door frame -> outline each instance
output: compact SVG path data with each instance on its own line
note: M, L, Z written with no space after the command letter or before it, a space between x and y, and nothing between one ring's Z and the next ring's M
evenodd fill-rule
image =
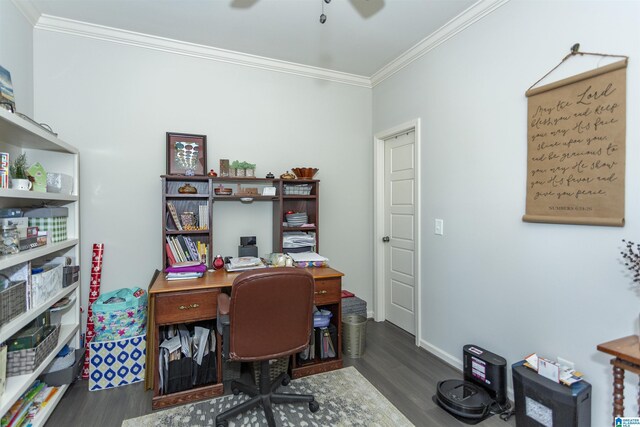
M384 244L382 240L384 233L384 166L385 140L399 134L414 131L415 135L414 142L414 198L415 202L414 223L415 246L414 257L415 279L414 293L415 337L416 345L420 346L421 328L421 270L420 266L421 240L421 225L420 168L421 163L420 150L420 118L417 118L378 133L374 135L374 246L374 321L384 321L386 317L385 306L384 269L385 265L384 254Z

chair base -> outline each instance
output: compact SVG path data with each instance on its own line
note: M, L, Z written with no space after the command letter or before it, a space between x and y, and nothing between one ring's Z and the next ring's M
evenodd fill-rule
M273 404L294 403L308 403L310 411L314 413L319 410L319 405L315 400L313 395L296 394L288 393L277 393L276 391L280 385L288 385L290 381L290 377L285 373L281 374L272 382L270 382L269 375L269 361L261 361L261 370L259 383L259 387L233 380L231 384L232 391L236 395L242 392L250 396L249 400L241 403L216 416L216 427L226 427L228 424L228 419L233 418L242 413L257 406L262 406L269 427L275 427L276 425L272 407Z

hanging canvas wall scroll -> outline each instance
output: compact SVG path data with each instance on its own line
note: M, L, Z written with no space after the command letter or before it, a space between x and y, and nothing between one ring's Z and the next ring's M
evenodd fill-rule
M623 60L528 91L527 180L526 211L522 221L531 222L624 226L626 103L626 75L627 57ZM562 62L574 54L586 54L577 51L577 44ZM589 54L605 56L615 55Z

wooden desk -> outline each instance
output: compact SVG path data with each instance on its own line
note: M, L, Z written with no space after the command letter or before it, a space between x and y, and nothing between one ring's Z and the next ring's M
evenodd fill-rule
M217 355L217 383L167 395L161 395L154 386L159 380L159 373L156 367L158 356L159 327L166 325L216 319L217 295L224 289L230 288L234 280L240 273L229 273L223 270L208 272L200 279L167 281L163 274L157 274L149 288L149 301L146 372L145 380L146 388L155 390L152 405L153 409L209 398L223 394L222 372L221 339L216 339ZM333 315L331 321L338 331L336 358L321 360L317 359L309 363L301 364L293 356L291 365L291 378L298 378L317 373L342 368L341 331L341 280L343 273L328 267L308 269L315 279L315 304L331 311Z
M640 342L637 335L632 335L597 345L597 350L615 356L610 362L613 367L613 417L624 417L624 379L625 371L629 371L640 375ZM639 384L638 404L640 405L640 386ZM639 409L639 417L640 415L640 407Z

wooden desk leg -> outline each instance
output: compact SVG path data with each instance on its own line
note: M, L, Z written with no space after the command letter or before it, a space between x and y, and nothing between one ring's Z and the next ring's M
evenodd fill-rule
M613 369L613 417L624 417L624 371L621 367L614 366Z

